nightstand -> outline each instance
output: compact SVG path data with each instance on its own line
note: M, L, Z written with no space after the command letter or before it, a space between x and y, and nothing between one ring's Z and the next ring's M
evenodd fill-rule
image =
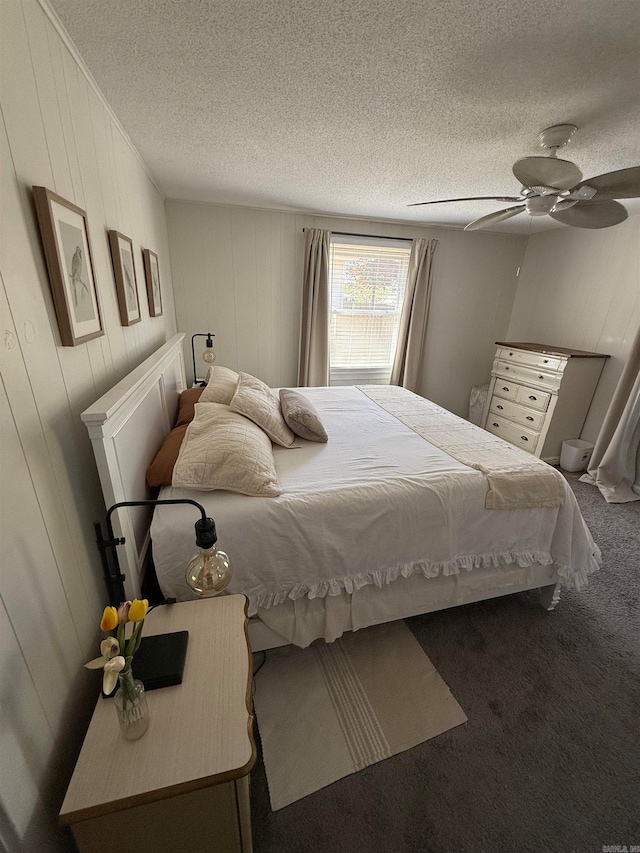
M249 773L257 756L252 732L250 652L246 632L246 599L240 594L157 607L146 617L144 635L188 630L189 640L182 684L151 691L147 695L151 720L149 731L138 741L128 742L121 736L112 699L99 699L59 816L62 823L70 825L80 853L163 853L197 853L208 850L249 853L252 849L249 798Z

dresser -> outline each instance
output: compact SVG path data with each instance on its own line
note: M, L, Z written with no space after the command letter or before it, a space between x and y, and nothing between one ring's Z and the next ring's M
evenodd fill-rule
M528 342L496 342L497 346L482 423L485 429L551 463L558 463L562 441L579 437L600 376L608 355Z
M149 691L150 730L135 742L125 741L120 732L112 699L99 699L60 813L61 822L70 826L80 853L203 853L250 853L252 848L248 776L257 755L253 739L250 691L252 672L246 632L246 598L238 594L157 607L145 618L144 635L186 630L190 633L182 684Z

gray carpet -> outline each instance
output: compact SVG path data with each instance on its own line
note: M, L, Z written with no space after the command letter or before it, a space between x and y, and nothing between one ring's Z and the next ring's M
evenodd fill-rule
M524 593L409 619L408 625L467 714L470 722L419 746L363 770L275 813L270 811L266 779L260 756L252 775L252 815L255 853L401 853L406 850L439 853L567 853L571 851L601 851L604 845L640 845L640 504L607 505L596 488L578 482L578 475L567 474L585 518L603 553L604 567L582 594L564 590L558 610L547 614L538 604L535 593Z

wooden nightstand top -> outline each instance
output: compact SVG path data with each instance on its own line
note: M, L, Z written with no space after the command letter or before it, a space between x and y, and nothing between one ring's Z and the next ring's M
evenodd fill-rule
M240 594L158 607L145 620L144 635L189 630L189 641L182 684L150 691L147 695L151 720L149 730L140 740L128 742L121 735L112 699L99 699L59 816L63 823L73 823L239 778L250 772L256 756L250 707L251 663L246 631L246 598Z

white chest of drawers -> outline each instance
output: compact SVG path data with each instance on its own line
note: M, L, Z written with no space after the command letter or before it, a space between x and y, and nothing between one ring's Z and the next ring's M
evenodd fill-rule
M497 347L482 424L487 430L549 462L556 463L559 459L562 441L579 437L601 373L608 355L524 342L496 342Z

